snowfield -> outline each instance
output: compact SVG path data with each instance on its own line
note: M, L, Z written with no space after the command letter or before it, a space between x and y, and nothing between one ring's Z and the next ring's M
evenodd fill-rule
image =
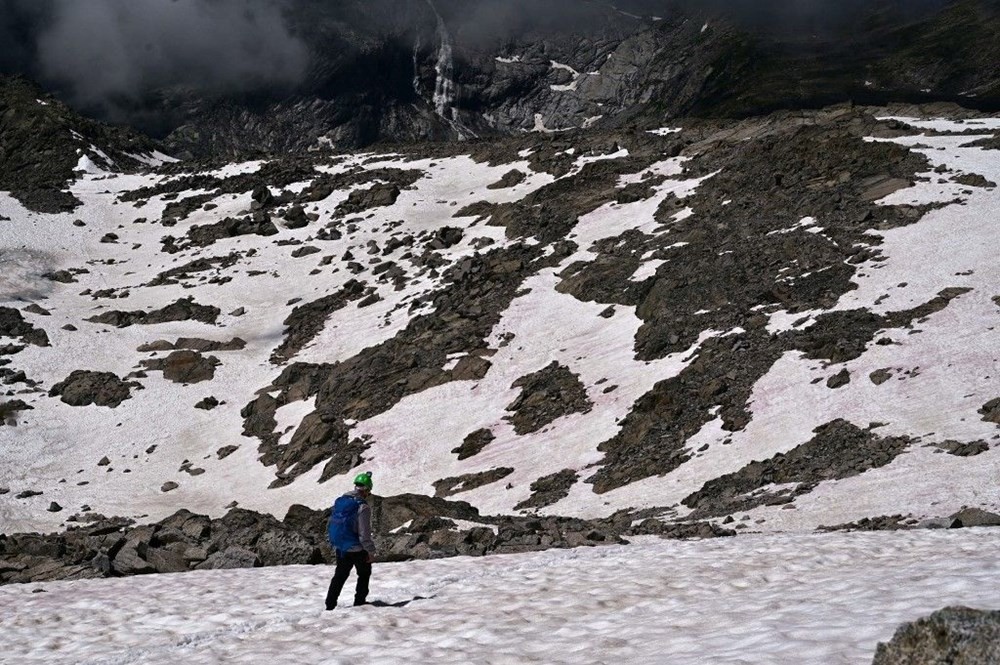
M387 605L321 611L332 567L295 567L196 572L130 578L6 586L0 589L0 660L20 665L128 665L290 662L300 663L504 663L634 663L779 665L863 665L871 662L877 642L888 641L899 624L950 604L992 609L1000 583L995 529L834 534L777 534L683 542L641 537L630 545L380 565L374 568L371 598ZM354 591L352 577L341 600Z
M349 474L320 482L322 463L282 487L269 488L276 470L259 462L258 439L245 436L241 410L279 377L284 365L270 362L295 307L336 293L352 280L362 280L374 295L336 309L292 361L333 365L396 336L434 304L421 300L445 288L444 273L481 252L536 241L510 238L482 215L454 216L469 205L514 203L558 179L549 172L532 170L529 149L509 163L489 164L464 156L419 159L369 154L333 159L317 168L316 175L391 168L419 171L420 177L393 202L344 221L344 236L317 240L314 234L364 184L345 187L306 207L318 219L301 229L286 228L279 218L277 236L244 235L169 254L160 249L163 235L182 238L191 227L250 214L251 192L218 195L167 229L158 222L171 200L159 194L133 203L118 201L119 195L181 176L108 174L93 165L71 188L84 204L71 214L48 215L31 212L0 192L0 216L4 221L0 305L21 309L26 321L46 331L52 346L28 346L12 360L41 390L11 393L34 408L20 413L16 427L0 427L1 532L59 530L71 514L85 510L155 522L181 507L218 517L234 504L281 517L292 503L325 508ZM836 368L786 352L752 388L749 425L739 431L724 431L718 414L686 439L690 459L665 475L642 478L599 495L584 481L540 513L598 518L626 508L670 507L676 519L690 512L678 503L714 479L808 442L816 427L839 417L863 429L877 423L878 436L908 435L916 442L885 467L822 483L789 506L765 505L737 514L766 531L805 530L882 515L942 517L967 506L1000 509L1000 431L978 411L1000 393L1000 266L997 261L1000 164L996 151L971 145L1000 128L996 121L932 122L895 118L913 126L913 135L890 139L929 158L931 170L880 203L939 204L915 224L873 233L881 238L881 255L860 265L851 289L832 310L899 311L926 303L945 287L966 289L945 308L906 328L884 331L890 345L869 344L860 356ZM658 383L680 374L706 342L742 332L704 328L692 347L649 362L636 359L635 340L642 322L634 306L587 303L557 289L566 268L598 259L594 245L637 234L663 242L664 249L644 255L630 283L648 281L684 247L654 215L667 199L681 202L677 222L698 214L684 203L717 175L685 176L685 157L667 157L620 179L620 188L652 182L643 199L607 202L580 217L568 237L578 249L527 278L484 343L492 366L481 379L453 380L404 397L371 418L347 423L351 436L368 440L364 466L375 473L379 494L434 493L435 481L508 468L507 477L456 495L486 513L508 513L531 496L535 480L567 469L586 478L605 457L597 447L617 434L636 401ZM77 368L128 376L167 352L137 350L152 341L198 338L224 343L239 336L245 348L209 353L221 361L211 381L187 385L168 381L155 369L135 378L142 386L117 408L69 406L46 392ZM519 395L513 382L556 361L580 378L592 409L559 417L539 431L518 435L505 408ZM222 311L214 325L191 320L118 328L85 320L108 310L153 311L186 296ZM459 243L438 249L440 270L421 268L391 243L407 234L426 240L447 227L463 231ZM160 273L200 258L221 258L233 252L237 263L225 269L187 275L174 284L148 286ZM284 404L275 415L282 447L317 405L311 398ZM806 330L822 312L770 311L770 331ZM602 154L576 156L566 178L589 166L607 167L630 157L615 145ZM461 460L452 452L471 431L488 428L495 438L481 454ZM989 448L972 458L943 454L936 444L985 442ZM48 271L85 268L74 283L56 283L39 277ZM402 288L378 273L380 262L392 260L407 281ZM257 173L262 161L222 168L217 178ZM825 381L842 368L854 379L833 391ZM808 216L793 231L823 234L822 226ZM221 403L210 411L194 407L211 394ZM515 169L523 177L510 186L494 187ZM868 377L884 369L892 379L877 385ZM293 256L294 249L317 244L317 253ZM306 178L284 189L299 193L311 184ZM15 498L23 489L45 492L37 497ZM48 314L24 310L29 303L43 306ZM453 368L464 356L454 354L445 369ZM64 511L46 511L52 501Z

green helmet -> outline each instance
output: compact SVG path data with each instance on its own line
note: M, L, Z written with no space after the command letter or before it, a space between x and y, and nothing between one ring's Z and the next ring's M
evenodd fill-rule
M369 471L364 473L358 474L354 479L354 485L357 486L364 487L370 491L371 491L373 487L373 483L371 477L373 472Z

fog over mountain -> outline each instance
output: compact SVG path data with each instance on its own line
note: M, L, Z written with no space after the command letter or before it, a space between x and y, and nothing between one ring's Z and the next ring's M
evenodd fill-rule
M15 47L2 58L5 68L36 76L64 91L75 104L114 116L118 105L137 100L155 89L173 86L193 87L227 93L266 88L292 87L303 79L309 58L305 44L289 32L283 13L288 3L271 0L171 0L102 0L84 3L61 0L30 1L10 0L0 31Z

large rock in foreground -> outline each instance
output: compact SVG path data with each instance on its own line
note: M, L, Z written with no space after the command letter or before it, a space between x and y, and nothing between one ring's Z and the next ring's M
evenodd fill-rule
M1000 663L1000 611L977 610L964 607L948 607L916 621L903 625L898 629L890 642L878 645L873 665L995 665Z

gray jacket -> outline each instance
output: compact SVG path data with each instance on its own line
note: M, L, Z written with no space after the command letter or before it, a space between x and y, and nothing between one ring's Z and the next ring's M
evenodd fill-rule
M361 544L348 550L354 552L367 551L373 558L376 553L376 548L372 537L371 520L371 510L369 505L366 500L356 490L346 494L360 501L357 517L357 532Z

